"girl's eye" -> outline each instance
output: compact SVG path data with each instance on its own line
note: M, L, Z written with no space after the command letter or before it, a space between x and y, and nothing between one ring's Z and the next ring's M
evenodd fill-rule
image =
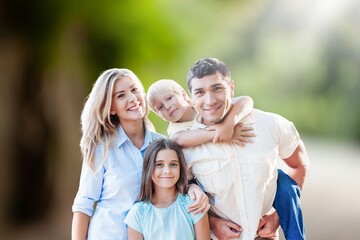
M178 165L178 163L173 163L169 166L173 167L177 167Z
M162 167L164 165L161 163L156 163L155 166L158 167Z

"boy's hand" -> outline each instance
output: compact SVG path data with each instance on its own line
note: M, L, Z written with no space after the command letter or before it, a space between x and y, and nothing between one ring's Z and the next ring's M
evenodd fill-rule
M232 137L234 133L234 126L230 126L230 125L222 123L219 123L215 125L207 128L207 130L214 131L215 131L215 135L213 139L213 143L229 143L232 141Z
M241 123L240 123L235 126L235 130L233 135L232 137L232 141L230 142L237 144L244 147L245 143L250 143L254 142L251 139L251 138L256 136L253 132L254 128L252 126L248 125L244 125Z

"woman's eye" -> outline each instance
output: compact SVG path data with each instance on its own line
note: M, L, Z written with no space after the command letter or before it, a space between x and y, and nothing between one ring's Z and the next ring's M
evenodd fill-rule
M126 95L124 94L119 94L118 93L117 98L122 98Z

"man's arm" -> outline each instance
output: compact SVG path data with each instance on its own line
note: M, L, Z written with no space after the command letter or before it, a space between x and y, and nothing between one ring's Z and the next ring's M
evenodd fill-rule
M290 169L288 174L299 186L301 190L302 188L307 174L309 169L310 165L307 153L305 147L305 146L302 140L300 140L298 145L297 147L291 156L285 159L283 159L285 163L289 166Z
M242 230L242 228L238 225L234 223L229 220L227 220L214 216L213 217L209 211L209 223L211 231L213 232L218 239L231 239L236 238L236 239L240 237Z

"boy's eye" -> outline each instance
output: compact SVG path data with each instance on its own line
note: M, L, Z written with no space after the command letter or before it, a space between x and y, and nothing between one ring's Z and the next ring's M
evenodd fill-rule
M169 100L173 99L172 98L172 96L170 96L166 99Z
M159 111L164 107L161 105L157 107L156 110Z

